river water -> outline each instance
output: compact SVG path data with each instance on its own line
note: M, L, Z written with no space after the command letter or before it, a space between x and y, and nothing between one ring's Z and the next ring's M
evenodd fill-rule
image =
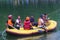
M60 24L59 26L60 22L60 16L59 18L60 14L60 0L0 0L0 40L60 40ZM40 14L44 13L47 13L50 19L57 21L58 25L57 23L57 27L55 31L53 32L40 35L31 36L27 37L19 37L21 36L17 37L19 36L8 35L5 33L5 29L6 29L5 23L7 19L7 16L10 14L12 14L14 19L16 19L19 14L21 16L22 24L26 16L30 16L33 15L35 19L36 22L37 20L40 15ZM2 37L2 35L3 35L3 36Z

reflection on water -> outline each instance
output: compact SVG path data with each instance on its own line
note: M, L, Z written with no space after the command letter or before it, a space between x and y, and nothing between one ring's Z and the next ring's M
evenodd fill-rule
M60 3L59 0L0 0L1 5L2 3L9 4L17 5L21 5L28 4L26 5L33 4L34 5L42 3L42 4L47 3L56 3L54 4L59 3Z
M11 35L7 35L4 40L60 40L60 34L59 36L60 32L59 30L58 32L54 32L45 34L40 35L30 36L25 37L15 36L15 37Z

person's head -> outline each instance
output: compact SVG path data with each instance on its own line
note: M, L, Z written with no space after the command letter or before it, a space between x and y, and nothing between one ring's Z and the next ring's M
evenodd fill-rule
M12 15L8 15L8 19L12 19Z
M26 20L30 20L30 17L28 16L27 15Z
M47 17L48 15L45 13L43 17Z
M43 18L44 14L42 14L41 13L40 18Z
M20 16L18 16L18 19L20 19Z
M43 14L46 16L49 14L45 13Z
M31 16L32 19L34 16Z

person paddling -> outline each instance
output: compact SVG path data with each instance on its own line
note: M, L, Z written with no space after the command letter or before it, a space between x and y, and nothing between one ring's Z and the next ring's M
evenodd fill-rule
M45 27L45 24L42 16L40 16L40 18L38 20L38 27L44 29L45 31L46 33L47 31Z
M30 16L29 18L28 15L24 21L24 29L26 30L30 30L31 27L30 22L31 24L30 20Z
M16 22L16 28L19 29L20 29L21 24L21 20L19 15L18 18L17 17L15 24Z
M31 16L30 19L31 25L34 26L34 20L35 22L34 17L35 16Z
M10 29L16 28L14 26L15 22L12 17L12 15L8 15L8 19L6 23L6 26Z
M46 26L50 25L49 24L48 14L44 13L46 14L43 14L42 19L43 19Z

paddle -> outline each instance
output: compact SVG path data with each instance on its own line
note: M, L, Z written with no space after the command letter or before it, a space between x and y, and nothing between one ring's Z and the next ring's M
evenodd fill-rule
M32 29L35 29L33 30L40 29L41 28L45 30L46 34L48 31L45 27L36 27Z
M14 26L10 25L9 25L11 28L16 29ZM7 25L7 27L8 27L8 26Z
M46 28L45 27L47 26L41 28L44 29L46 33L48 32Z

